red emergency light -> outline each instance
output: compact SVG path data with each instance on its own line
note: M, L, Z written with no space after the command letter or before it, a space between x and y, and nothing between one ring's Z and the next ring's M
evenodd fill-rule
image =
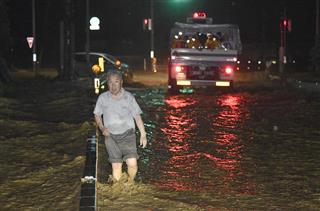
M206 13L202 12L197 12L193 13L193 18L206 18Z

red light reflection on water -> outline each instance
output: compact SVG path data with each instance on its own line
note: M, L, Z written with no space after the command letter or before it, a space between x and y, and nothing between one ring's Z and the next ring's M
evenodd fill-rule
M225 95L226 96L222 96L217 100L217 104L222 108L219 114L216 118L217 119L214 123L215 126L221 126L231 128L237 128L238 124L236 123L241 123L246 117L247 116L243 116L243 114L239 108L240 102L241 104L241 96Z
M202 153L196 153L194 154L182 155L172 156L165 164L166 168L163 171L164 180L159 180L154 182L154 184L161 188L171 188L175 190L181 191L194 190L200 190L203 186L200 180L199 183L196 178L200 176L198 171L197 164Z
M166 104L172 107L177 108L183 108L189 106L190 106L196 103L197 102L193 99L186 99L182 98L179 96L171 96L171 97L165 100Z
M226 172L226 174L221 180L224 184L226 189L229 189L231 192L234 188L230 184L235 181L239 180L241 176L246 174L241 168L241 160L243 157L242 151L244 147L243 142L238 134L242 126L246 121L249 117L250 114L246 107L242 105L244 100L242 95L223 95L217 100L217 104L221 107L216 119L212 124L213 125L212 130L215 135L214 141L218 145L216 148L216 152L204 155L209 159L213 160L218 168ZM242 180L237 188L240 193L251 194L256 191L256 184L251 181L246 181Z
M193 174L192 172L197 161L197 155L187 153L192 151L190 141L193 137L192 130L196 129L198 126L191 113L193 110L193 106L198 102L194 99L183 96L172 96L165 100L165 101L169 108L166 110L165 123L161 130L166 137L166 143L164 143L164 147L171 153L168 160L162 165L162 169L163 179L154 182L158 187L167 188L172 188L176 190L192 190L193 186L189 184Z
M239 182L240 186L234 187L234 181L238 181L240 176L245 174L241 169L241 162L243 145L241 140L235 132L245 121L249 114L246 109L238 109L242 102L242 96L232 95L222 95L224 96L213 97L209 98L205 96L201 98L182 96L172 96L165 100L169 108L165 112L165 120L162 124L161 130L166 138L163 144L170 154L167 159L160 168L161 179L152 182L159 187L164 188L171 188L176 190L185 191L187 190L200 192L213 191L217 193L229 193L233 192L251 194L254 190L255 184L250 181L245 181ZM204 126L203 124L208 124L209 126L207 133L200 133ZM215 113L217 110L212 111L213 106L218 108L218 113ZM200 121L198 117L203 117Z
M168 139L168 143L167 146L170 151L176 152L189 150L189 143L184 141L187 139L191 139L189 131L196 127L196 125L190 114L182 112L181 108L185 108L192 105L196 103L194 99L188 100L183 98L179 98L177 95L165 100L168 106L176 108L172 110L168 110L168 113L165 118L166 123L167 127L161 128L161 131L165 134Z
M218 102L220 102L220 105L223 106L229 106L234 108L235 107L239 105L241 101L241 98L239 96L227 95L226 96L222 96L222 98L218 99Z

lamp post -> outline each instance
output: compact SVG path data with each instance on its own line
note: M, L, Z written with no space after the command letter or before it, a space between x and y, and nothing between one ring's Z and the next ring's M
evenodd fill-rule
M151 23L150 22L151 27L149 28L151 28L150 45L150 58L152 70L153 72L157 72L156 64L157 62L154 51L154 0L151 0L150 5L150 13L151 19L150 17Z
M151 49L150 54L151 60L154 56L154 0L151 0L150 8L151 22L151 37L150 41L151 43L150 42Z

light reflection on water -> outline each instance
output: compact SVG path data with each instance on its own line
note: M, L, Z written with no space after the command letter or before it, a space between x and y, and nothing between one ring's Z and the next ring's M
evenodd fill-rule
M159 126L162 133L159 138L162 141L158 147L160 155L160 160L150 161L160 163L162 167L158 167L157 178L151 179L153 184L161 188L167 188L181 191L182 190L201 192L211 192L223 194L232 192L241 193L249 193L254 192L254 183L241 178L245 173L241 168L241 163L243 143L239 137L236 130L226 130L227 128L232 129L238 129L246 120L250 115L248 111L244 109L239 109L245 98L240 95L228 95L200 97L192 95L190 96L170 96L165 99L166 105L163 117L164 121L160 121Z
M245 193L249 194L255 192L255 185L253 181L247 180L241 177L246 174L241 168L241 160L243 156L242 150L244 146L243 140L239 137L238 132L239 134L241 130L241 126L251 117L249 111L245 109L244 104L244 97L240 95L221 95L217 100L217 105L220 106L220 110L216 118L212 125L213 125L212 129L215 135L215 142L218 146L217 145L215 156L210 155L212 154L207 154L208 158L215 161L217 168L223 170L226 174L220 179L222 180L226 190L230 192L238 191L241 193ZM233 182L237 183L237 187L232 187ZM229 133L228 128L233 129Z
M319 210L319 189L320 162L319 154L320 148L319 141L319 111L320 101L307 101L297 98L295 94L287 91L271 90L252 92L242 92L227 94L216 93L173 96L167 96L160 90L142 90L138 99L143 106L145 124L149 140L148 148L140 149L141 158L139 162L139 177L144 184L137 186L136 194L127 191L121 192L119 198L111 196L115 190L107 191L104 198L109 210L230 210ZM273 125L278 125L279 131L273 131ZM115 209L110 209L111 204Z

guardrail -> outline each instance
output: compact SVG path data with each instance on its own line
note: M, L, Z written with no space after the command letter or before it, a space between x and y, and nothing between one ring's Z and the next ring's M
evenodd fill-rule
M82 211L95 211L97 208L97 165L98 149L97 151L98 143L97 138L94 134L93 136L87 139L86 157L84 173L83 172L83 176L81 179L80 205L79 210Z
M286 78L288 79L285 79L285 82L292 87L299 90L307 92L320 92L320 82L308 82L295 79L290 78ZM281 77L277 75L275 75L269 74L268 77L271 80L281 80Z
M320 92L320 82L305 82L298 80L297 80L290 79L286 81L295 88L310 92Z

